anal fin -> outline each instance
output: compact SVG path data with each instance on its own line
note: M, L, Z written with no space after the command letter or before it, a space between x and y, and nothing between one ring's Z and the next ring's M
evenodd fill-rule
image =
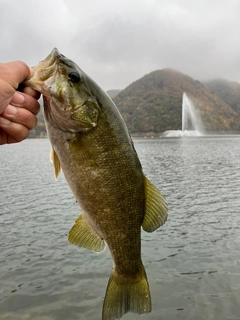
M167 210L168 210L166 201L165 199L156 187L145 177L144 176L145 192L145 214L144 219L142 225L143 230L147 232L152 232L154 231L165 223L167 219Z
M90 225L85 219L83 214L82 214L76 219L75 223L69 232L68 236L68 240L70 243L80 247L83 247L92 251L97 252L102 252L105 248L105 243L93 229Z

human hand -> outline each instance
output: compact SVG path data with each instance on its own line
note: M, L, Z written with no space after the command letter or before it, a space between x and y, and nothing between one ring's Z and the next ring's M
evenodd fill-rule
M19 142L27 138L31 129L32 129L37 125L37 120L36 116L39 110L40 106L37 100L41 94L28 87L24 88L22 92L15 91L22 82L33 73L32 69L30 68L24 63L20 61L13 61L15 62L4 63L0 63L0 145Z

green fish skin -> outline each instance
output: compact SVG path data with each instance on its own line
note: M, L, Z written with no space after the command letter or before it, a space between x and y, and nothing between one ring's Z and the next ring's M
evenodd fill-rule
M68 235L69 243L97 252L103 251L106 243L110 250L113 261L113 266L110 276L103 305L102 320L120 319L127 312L142 314L151 312L151 297L147 277L141 258L141 227L148 232L152 232L164 224L167 218L167 205L165 199L160 193L143 174L141 165L126 126L116 106L106 93L72 61L63 56L57 49L53 49L50 55L34 68L34 75L23 84L43 93L44 105L44 116L50 141L52 145L51 158L54 168L55 179L62 170L73 193L82 210L81 214L76 220Z

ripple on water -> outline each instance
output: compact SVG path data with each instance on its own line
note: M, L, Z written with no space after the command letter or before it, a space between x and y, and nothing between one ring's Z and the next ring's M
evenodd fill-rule
M142 232L142 255L150 284L153 306L153 313L142 318L154 320L164 319L173 320L204 320L209 319L228 320L239 319L240 289L239 227L240 223L240 138L228 138L135 140L135 144L145 172L152 182L159 187L167 199L169 207L169 218L164 226L152 234ZM50 143L46 140L40 140L38 144L31 139L17 145L1 147L0 160L1 171L0 200L0 284L0 319L9 320L22 319L51 320L100 319L103 299L112 263L109 251L98 255L83 249L72 246L67 241L67 234L80 211L62 175L55 183L49 157ZM125 320L138 319L137 315L129 314L124 317Z

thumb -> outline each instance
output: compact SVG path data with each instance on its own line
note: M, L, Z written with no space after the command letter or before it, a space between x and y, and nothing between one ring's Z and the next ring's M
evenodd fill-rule
M13 62L1 63L0 64L1 74L1 78L7 82L15 89L17 89L19 84L22 82L33 73L32 69L25 63L21 61L11 61Z

